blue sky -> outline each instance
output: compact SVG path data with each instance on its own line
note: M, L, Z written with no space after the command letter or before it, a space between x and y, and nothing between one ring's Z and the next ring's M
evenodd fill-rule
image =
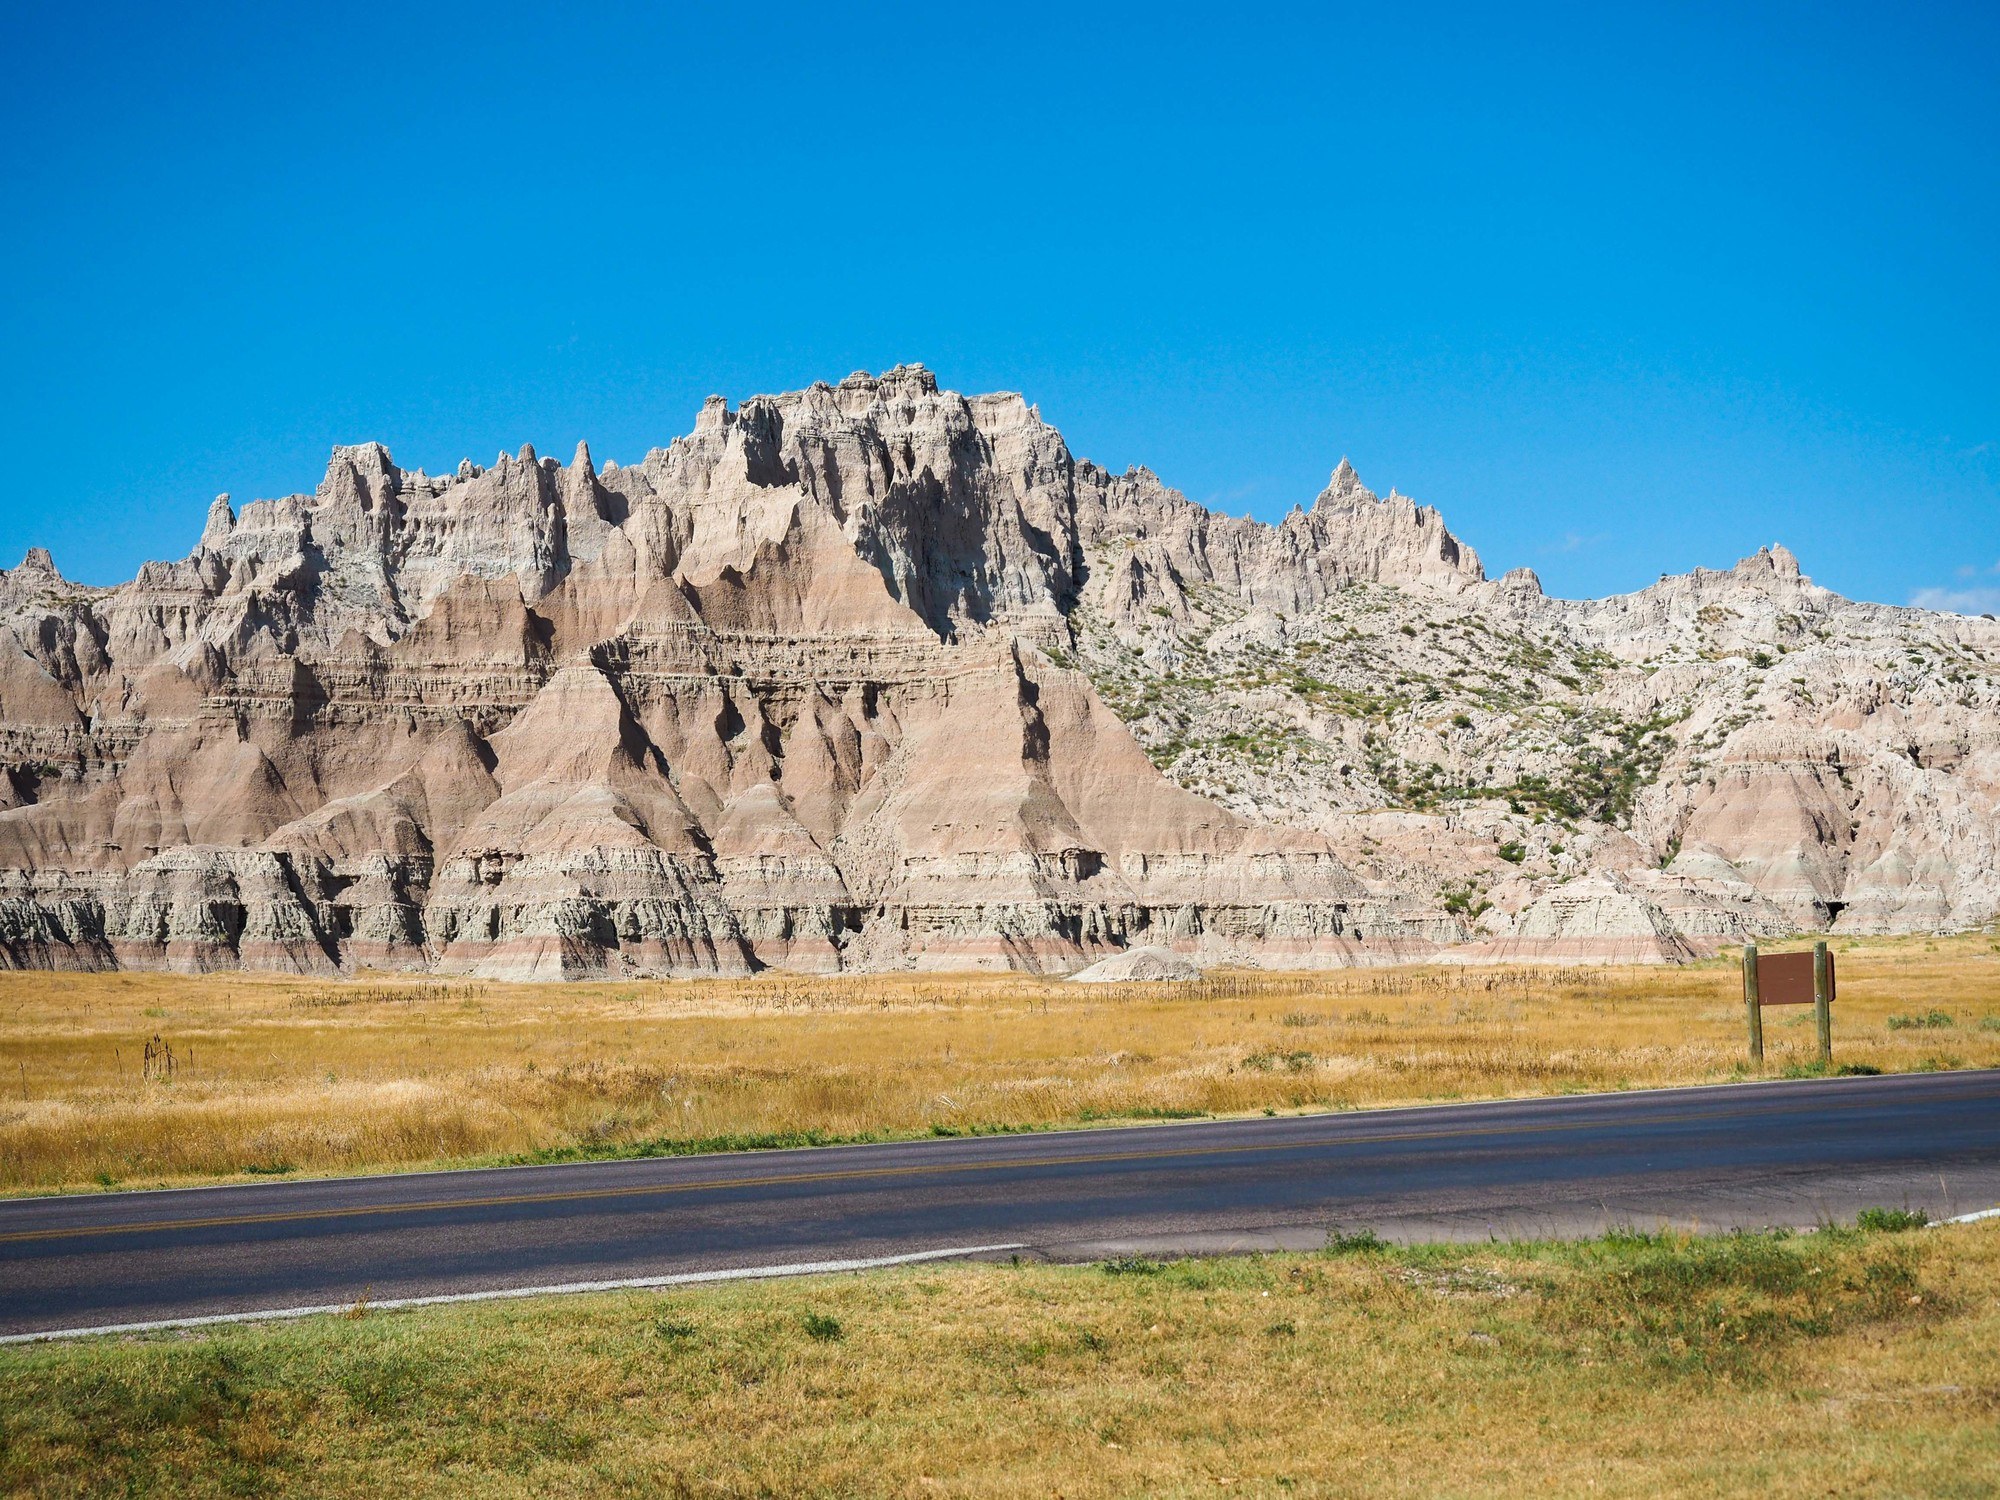
M0 181L9 229L0 239L0 427L13 472L0 497L0 559L42 542L73 577L108 583L192 546L213 493L244 499L312 488L331 444L373 438L432 471L527 442L629 461L687 428L706 393L740 396L920 359L958 390L1022 389L1087 457L1149 466L1199 500L1271 520L1314 495L1344 453L1370 484L1434 503L1495 571L1526 563L1562 594L1612 593L1783 539L1820 581L1859 597L2000 608L2000 6L1895 6L845 7L753 7L305 6L9 6L0 20Z

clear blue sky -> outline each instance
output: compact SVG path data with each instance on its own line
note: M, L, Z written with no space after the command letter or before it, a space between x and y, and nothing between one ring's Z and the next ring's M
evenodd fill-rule
M1201 501L1275 520L1349 454L1368 483L1434 503L1495 571L1527 563L1558 593L1610 593L1783 539L1821 581L1862 598L2000 603L2000 6L1984 5L1171 7L981 6L532 7L7 5L1 24L0 428L11 469L0 499L0 560L44 542L71 576L107 583L192 546L213 493L246 499L312 488L331 443L382 439L404 465L437 469L520 445L630 460L690 427L697 405L919 359L958 390L1021 389L1083 454L1118 468L1142 461Z

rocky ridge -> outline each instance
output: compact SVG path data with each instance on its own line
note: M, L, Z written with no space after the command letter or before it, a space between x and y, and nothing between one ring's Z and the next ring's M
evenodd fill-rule
M1141 468L1117 476L1079 459L1018 395L958 397L916 366L702 410L692 432L627 467L520 453L439 477L400 469L378 444L337 448L315 494L212 508L194 552L109 590L68 583L39 548L0 578L0 964L336 972L367 966L528 977L999 965L1061 971L1138 946L1268 966L1530 957L1664 961L1772 931L1904 930L1988 922L2000 906L2000 625L1849 601L1811 585L1783 548L1607 601L1552 600L1523 572L1493 582L1432 509L1369 492L1344 462L1318 500L1273 526L1208 513Z

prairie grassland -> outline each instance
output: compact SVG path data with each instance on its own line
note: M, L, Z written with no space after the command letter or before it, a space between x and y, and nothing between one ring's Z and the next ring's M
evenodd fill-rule
M0 1490L29 1497L107 1494L933 1496L1676 1495L1992 1495L2000 1453L2000 1224L1899 1232L1825 1231L1810 1236L1628 1237L1575 1244L1391 1249L1352 1241L1329 1254L1097 1267L933 1266L853 1277L462 1306L0 1351Z
M1305 1110L1715 1081L1746 1075L1739 977L1729 961L1675 969L1412 968L1303 974L1228 973L1185 985L1081 986L1023 976L948 975L526 986L379 977L347 982L142 975L0 974L0 1191L153 1185L262 1173L354 1171L524 1157L645 1153L823 1139L1048 1127L1100 1121ZM2000 941L1971 936L1840 942L1835 1063L1891 1070L2000 1065ZM1767 1010L1767 1074L1813 1066L1810 1007Z

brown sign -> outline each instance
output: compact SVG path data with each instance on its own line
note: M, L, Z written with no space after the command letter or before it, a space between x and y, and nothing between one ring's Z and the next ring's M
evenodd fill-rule
M1769 955L1759 954L1757 958L1757 976L1760 1003L1765 1006L1814 1003L1814 955L1810 951ZM1833 955L1830 951L1827 956L1829 999L1833 996Z

